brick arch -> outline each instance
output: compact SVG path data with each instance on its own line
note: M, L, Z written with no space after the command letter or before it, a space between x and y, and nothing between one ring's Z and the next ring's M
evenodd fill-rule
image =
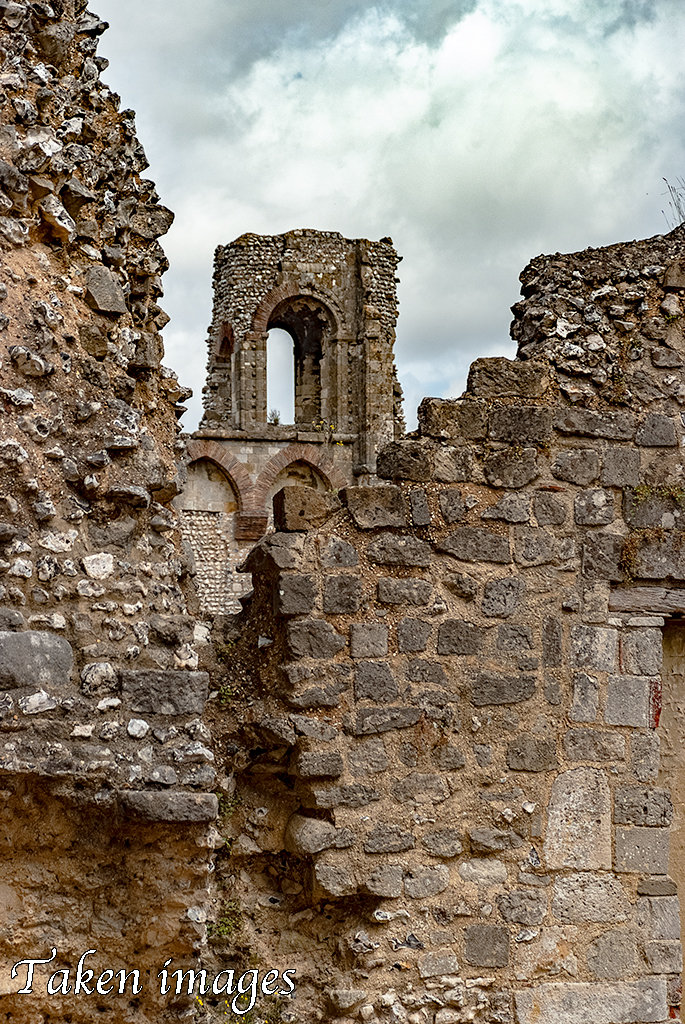
M313 445L298 443L293 443L273 456L261 472L254 486L254 497L260 508L264 509L269 490L281 472L294 462L304 462L319 473L331 489L337 490L346 486L348 482L344 476L331 460Z
M228 451L216 441L192 439L187 445L190 464L205 459L219 467L229 480L235 491L238 503L239 512L252 508L252 481L244 466Z
M268 331L268 322L273 312L278 305L285 300L301 297L307 297L321 302L327 309L334 321L334 336L338 337L344 329L344 315L338 303L331 295L322 293L309 287L296 285L284 282L276 287L261 300L253 316L250 331L250 335L265 335Z

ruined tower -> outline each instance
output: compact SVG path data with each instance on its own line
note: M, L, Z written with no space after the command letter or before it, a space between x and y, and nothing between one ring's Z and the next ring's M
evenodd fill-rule
M374 482L377 448L402 434L401 393L392 359L397 315L396 269L400 259L388 238L377 241L344 239L339 233L302 229L275 236L244 235L226 246L218 246L215 257L213 318L209 334L209 354L203 421L189 445L188 485L182 499L182 517L187 538L195 551L201 600L207 611L237 610L237 599L246 589L245 577L235 576L235 567L268 528L272 495L287 483L301 483L325 491L356 482ZM267 389L269 332L276 327L286 331L293 341L294 423L270 422Z

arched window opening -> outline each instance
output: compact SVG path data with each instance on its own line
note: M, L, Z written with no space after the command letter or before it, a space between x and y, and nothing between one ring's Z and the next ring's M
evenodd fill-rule
M293 340L294 360L294 414L292 422L306 429L311 429L321 423L324 413L322 406L322 362L325 343L334 337L333 317L324 305L314 298L299 296L285 300L277 306L270 317L268 328L271 333L277 328L287 332ZM269 359L267 355L267 373Z
M269 329L267 347L267 422L275 424L295 424L295 392L294 343L293 338L287 330L277 327Z

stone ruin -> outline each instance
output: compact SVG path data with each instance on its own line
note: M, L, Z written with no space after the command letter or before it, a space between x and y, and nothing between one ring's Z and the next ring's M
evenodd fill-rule
M100 80L97 38L106 26L78 0L0 0L0 466L0 1020L17 1024L155 1024L187 1019L402 1024L655 1024L680 1020L681 926L678 896L684 873L685 546L683 469L685 228L648 240L535 259L522 274L523 299L513 309L517 359L476 359L463 397L422 401L417 433L401 437L392 363L394 252L389 242L355 242L306 231L270 239L248 236L220 251L205 422L186 440L176 426L187 392L162 365L161 237L172 221L148 179L132 117ZM196 464L205 460L235 494L235 542L247 541L252 587L238 615L206 614L184 533L201 507ZM163 996L154 980L166 961L184 969L297 970L295 1000L263 995L244 1017L183 990ZM20 959L51 957L71 968L88 949L95 970L140 970L141 993L47 994L45 968L37 971L32 994L20 994L10 967ZM298 423L282 428L264 423L264 334L278 320L300 344ZM342 437L308 438L309 417L329 421L334 410Z

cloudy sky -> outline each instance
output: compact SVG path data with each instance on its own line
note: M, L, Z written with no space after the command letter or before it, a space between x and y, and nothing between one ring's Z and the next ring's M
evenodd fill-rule
M349 237L391 237L402 256L397 356L409 424L422 395L457 395L462 391L469 362L478 355L515 353L508 336L511 304L519 298L518 273L539 252L568 251L667 231L665 183L685 176L685 2L677 0L194 0L92 0L93 8L111 24L99 47L111 63L103 78L138 113L137 125L163 202L177 213L164 245L171 262L163 304L173 319L165 331L167 361L196 392L183 425L193 430L199 416L210 310L213 249L247 231L277 233L297 227L337 230Z

